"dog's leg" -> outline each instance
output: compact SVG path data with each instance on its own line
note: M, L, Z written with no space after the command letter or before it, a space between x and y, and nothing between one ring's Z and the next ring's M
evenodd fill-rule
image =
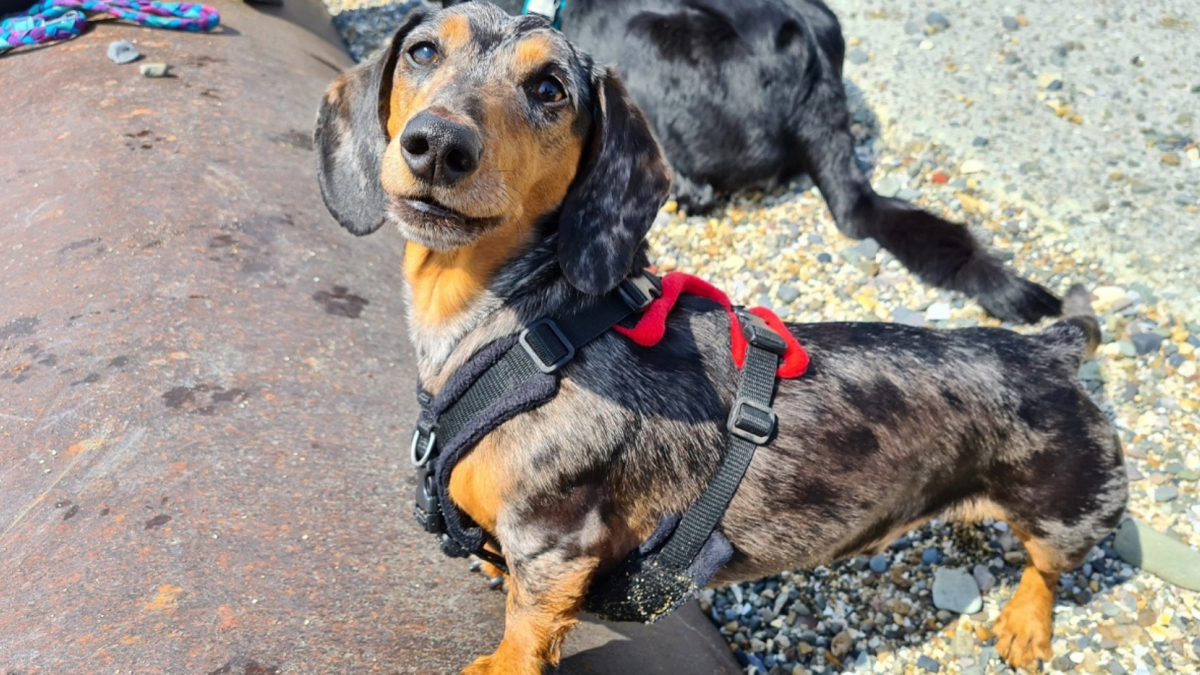
M515 565L511 561L504 637L495 653L480 658L463 671L461 675L540 675L545 664L558 665L562 643L569 629L577 623L576 617L598 563L596 557L567 559L563 555L552 552Z
M1034 667L1039 659L1048 662L1051 658L1052 611L1056 587L1061 573L1071 567L1063 555L1052 548L1048 543L1013 527L1025 546L1029 558L1017 590L1002 611L995 625L997 652L1014 668Z
M679 207L689 215L697 215L706 213L712 210L717 204L717 198L714 188L706 183L697 183L688 178L681 173L676 172L673 177L672 191Z

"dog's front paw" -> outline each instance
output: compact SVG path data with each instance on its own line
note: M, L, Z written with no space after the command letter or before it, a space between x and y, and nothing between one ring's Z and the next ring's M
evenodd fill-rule
M996 647L997 651L1010 666L1037 672L1039 661L1049 662L1052 658L1051 641L1052 628L1049 617L1042 612L1019 606L1014 608L1011 604L1001 612L993 630L997 636Z
M493 590L501 589L507 591L507 578L504 572L494 565L488 562L478 559L473 559L470 565L470 570L480 572L487 577L489 588Z

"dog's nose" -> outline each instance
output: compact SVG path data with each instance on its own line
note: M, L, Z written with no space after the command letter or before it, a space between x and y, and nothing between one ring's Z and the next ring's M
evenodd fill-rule
M479 135L469 128L425 111L408 122L400 138L401 150L406 163L415 176L434 185L450 186L470 175L478 168L483 148Z

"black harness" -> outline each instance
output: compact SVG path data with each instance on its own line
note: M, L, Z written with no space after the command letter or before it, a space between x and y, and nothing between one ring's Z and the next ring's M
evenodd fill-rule
M443 553L455 558L473 554L507 571L504 559L484 546L489 543L499 552L499 544L458 509L449 496L449 479L454 466L479 440L505 422L550 400L558 392L559 370L576 356L578 350L619 324L637 316L661 294L661 284L655 275L644 273L625 280L614 291L581 310L559 317L546 317L532 323L518 335L495 341L479 350L434 397L419 388L418 395L422 409L412 437L411 458L417 468L416 518L426 531L439 536ZM727 421L729 439L727 452L707 488L682 516L664 515L653 535L614 569L593 581L583 608L607 620L653 622L694 597L732 557L733 547L716 528L742 479L757 447L771 441L777 422L772 406L778 364L788 345L757 316L740 310L737 316L748 345L741 381Z

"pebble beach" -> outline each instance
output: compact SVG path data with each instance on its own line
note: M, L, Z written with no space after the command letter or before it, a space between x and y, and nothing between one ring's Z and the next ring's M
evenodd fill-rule
M1106 335L1100 350L1079 372L1086 389L1119 427L1129 462L1131 520L1093 551L1085 565L1060 583L1054 617L1054 657L1045 672L1136 673L1200 673L1200 592L1200 559L1200 93L1200 5L1186 1L1004 3L838 0L833 3L848 41L846 75L861 157L878 192L907 200L967 225L1020 273L1061 293L1075 282L1089 286ZM1005 673L989 628L1016 585L1026 554L1003 522L958 527L936 522L908 534L882 554L706 592L700 602L748 673ZM872 240L852 241L838 233L818 192L803 178L774 192L738 194L714 214L690 217L668 202L649 235L658 270L694 273L725 289L736 303L769 306L787 321L885 321L940 328L1001 325L968 299L918 282ZM404 9L396 5L370 9L354 0L328 5L358 59L384 38ZM1141 550L1130 544L1135 528L1145 528ZM1046 326L1006 326L1030 333Z

